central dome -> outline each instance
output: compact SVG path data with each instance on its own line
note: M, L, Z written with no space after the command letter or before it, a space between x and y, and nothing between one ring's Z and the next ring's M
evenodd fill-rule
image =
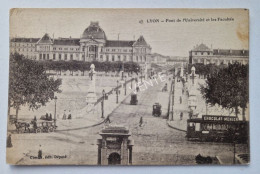
M101 27L100 27L98 22L91 22L89 27L85 29L81 38L84 39L102 39L106 40L106 36L105 33Z

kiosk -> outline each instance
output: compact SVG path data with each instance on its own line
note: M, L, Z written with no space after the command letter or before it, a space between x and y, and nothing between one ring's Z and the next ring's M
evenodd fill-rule
M131 165L132 163L132 148L134 144L133 140L128 139L131 135L128 130L124 127L120 127L110 126L105 128L99 133L102 137L102 139L98 139L97 141L98 149L98 164L101 165Z

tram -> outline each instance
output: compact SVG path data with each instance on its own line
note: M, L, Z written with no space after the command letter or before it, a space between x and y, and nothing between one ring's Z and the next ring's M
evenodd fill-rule
M249 125L248 121L239 121L237 117L231 116L223 116L207 115L203 115L202 118L192 118L187 120L187 131L186 138L189 140L209 141L230 142L243 143L247 143L249 134Z

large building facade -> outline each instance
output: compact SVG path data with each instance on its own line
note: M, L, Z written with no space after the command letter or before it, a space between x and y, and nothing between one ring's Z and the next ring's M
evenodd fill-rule
M108 40L105 33L101 27L100 27L98 22L91 22L89 27L85 29L81 37L79 38L54 38L50 37L47 33L41 38L12 38L10 41L10 53L15 53L16 52L22 54L27 58L35 60L51 60L56 61L61 60L68 61L72 60L83 61L131 61L139 63L143 63L148 62L151 56L151 49L150 45L146 42L143 36L141 36L136 40L127 41L117 40Z
M213 49L208 47L204 44L200 44L195 47L190 51L189 52L189 63L192 64L198 63L209 64L216 64L216 65L233 63L237 62L243 64L248 64L249 62L249 51L247 50L242 50L222 49Z

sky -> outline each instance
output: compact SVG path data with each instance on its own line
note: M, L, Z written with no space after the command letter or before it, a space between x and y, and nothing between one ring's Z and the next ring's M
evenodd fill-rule
M129 40L138 39L139 35L143 35L148 44L152 47L152 52L170 56L188 56L188 52L198 44L203 43L214 49L248 49L249 29L248 11L243 9L207 10L193 9L10 9L10 37L33 37L40 38L46 33L55 38L62 37L67 37L80 38L84 30L89 26L91 21L98 21L100 26L105 32L108 40L117 40L119 35L119 40ZM227 21L220 21L224 18L231 19ZM148 22L155 20L159 19L159 22ZM191 20L204 20L202 21L189 21ZM176 22L167 22L170 20Z

